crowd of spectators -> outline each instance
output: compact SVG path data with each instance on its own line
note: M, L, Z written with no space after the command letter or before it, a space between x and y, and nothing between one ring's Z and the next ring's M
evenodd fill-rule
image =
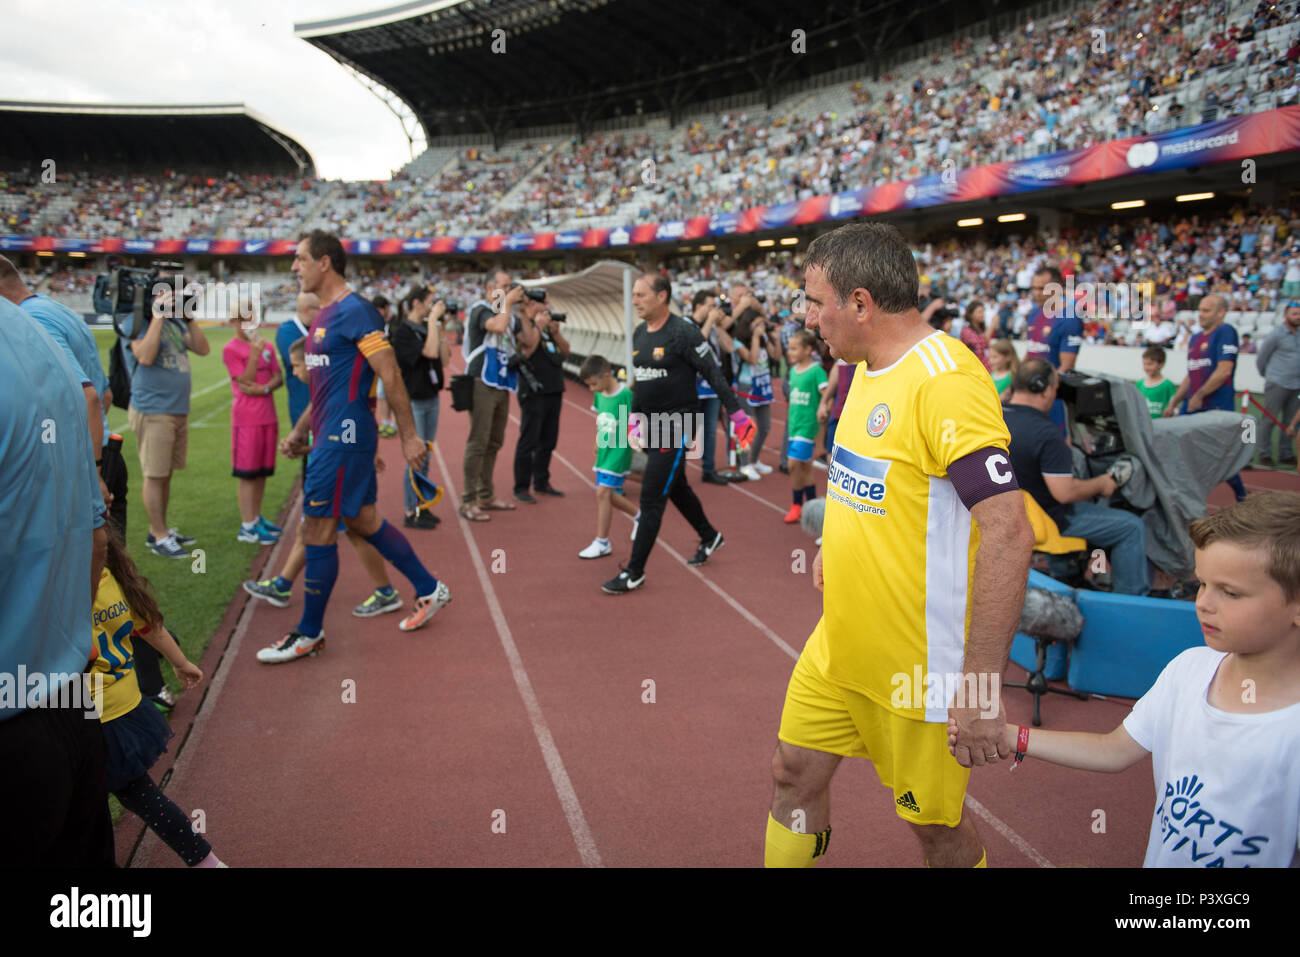
M768 205L1001 161L1013 160L1295 103L1300 89L1297 3L1261 3L1229 15L1219 4L1178 0L1133 6L1098 0L1055 22L1033 21L999 38L964 36L945 54L910 62L881 77L790 98L770 110L702 116L675 130L596 134L564 143L516 142L499 149L462 148L432 173L401 171L391 181L341 182L230 173L214 177L167 172L153 177L61 172L56 183L33 187L31 175L0 174L0 230L10 234L129 238L276 237L320 226L350 237L398 235L418 238L579 228L596 220L672 220Z
M1035 269L1054 266L1074 291L1087 342L1183 348L1196 328L1191 315L1201 298L1212 293L1224 296L1230 312L1278 316L1287 300L1300 300L1300 208L1240 206L1210 215L1184 213L1168 218L1131 216L1052 234L1034 233L993 241L953 237L914 248L926 296L942 299L945 309L957 314L952 334L960 336L966 312L982 305L989 339L1022 337L1031 307L1030 285ZM687 302L695 289L738 280L751 287L775 316L792 306L801 276L794 255L776 253L740 272L719 268L719 261L694 257L668 262L674 285ZM466 308L482 295L483 275L466 269L408 265L397 268L364 267L356 279L359 292L397 302L418 285L434 287ZM226 281L259 283L262 309L292 310L298 290L296 278L287 273L236 273ZM58 266L42 280L42 289L86 308L95 270Z

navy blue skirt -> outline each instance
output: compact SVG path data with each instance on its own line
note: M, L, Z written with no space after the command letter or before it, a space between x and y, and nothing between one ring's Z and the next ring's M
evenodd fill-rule
M174 733L165 719L147 696L142 698L140 703L129 712L102 725L106 737L108 790L113 793L148 772L167 748L167 743Z

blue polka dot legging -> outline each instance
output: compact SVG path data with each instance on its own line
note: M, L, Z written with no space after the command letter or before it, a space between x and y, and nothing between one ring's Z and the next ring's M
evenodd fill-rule
M192 867L203 861L211 852L211 846L202 835L194 832L190 818L158 787L146 773L113 793L123 806L141 818L187 865Z

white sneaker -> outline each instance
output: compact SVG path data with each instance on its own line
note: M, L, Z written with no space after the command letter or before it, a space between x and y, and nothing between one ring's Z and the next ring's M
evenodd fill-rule
M773 470L771 467L761 462L754 462L754 467L760 474L764 475L771 474Z
M258 651L256 657L259 662L271 664L281 663L319 654L324 648L324 636L323 631L313 639L294 630L273 644Z
M606 556L612 553L612 547L607 540L603 542L598 538L578 554L581 559L593 559Z
M757 468L753 464L749 465L746 465L739 470L749 481L757 481L761 479L761 475Z

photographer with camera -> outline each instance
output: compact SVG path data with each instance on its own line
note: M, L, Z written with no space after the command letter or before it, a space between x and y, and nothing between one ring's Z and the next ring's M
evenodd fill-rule
M147 321L133 312L125 321L123 332L131 344L126 360L132 388L127 420L135 434L143 478L142 498L149 522L148 547L159 556L180 559L188 557L187 547L195 542L167 524L166 513L170 495L172 474L186 464L188 418L190 409L191 378L187 350L204 357L210 353L209 344L184 296L178 303L172 283L160 276L153 286ZM183 280L177 275L172 282L183 288Z
M741 407L757 425L757 435L749 450L741 454L739 471L751 481L757 481L765 474L771 473L772 468L759 460L762 446L770 430L773 395L771 379L771 357L779 348L775 330L769 324L760 310L748 305L737 317L735 325L735 352L741 359L736 381L736 392L742 403Z
M472 386L472 400L469 411L470 426L463 462L464 490L459 514L468 521L485 522L491 519L486 511L514 511L517 506L494 497L493 473L497 454L503 443L508 413L509 395L517 389L517 372L508 365L513 347L509 334L513 307L525 297L523 287L513 283L508 272L496 270L489 273L485 299L477 300L470 308L466 323L463 353Z
M435 441L439 415L439 394L444 384L444 370L450 363L450 350L443 336L443 319L449 313L454 315L459 306L454 301L437 298L432 290L418 285L400 302L398 319L391 324L388 336L409 396L417 436L426 441ZM405 508L405 527L435 528L439 520L431 512L418 510L418 500L408 465L404 486ZM427 457L421 471L427 476L429 463Z
M735 348L729 331L734 321L729 312L730 306L725 310L719 305L716 294L707 290L699 290L692 297L692 317L720 368L727 368L724 364ZM710 484L725 485L729 482L715 471L717 429L721 408L721 401L706 377L697 373L696 379L697 395L703 416L702 481Z
M564 321L564 313L551 313L547 307L545 290L532 288L525 291L522 314L513 318L511 328L518 350L511 361L519 376L520 433L514 461L514 497L519 501L532 504L536 501L529 488L540 494L562 497L563 493L551 486L549 468L551 457L557 442L564 387L563 361L570 354L570 346L561 333L559 323Z

